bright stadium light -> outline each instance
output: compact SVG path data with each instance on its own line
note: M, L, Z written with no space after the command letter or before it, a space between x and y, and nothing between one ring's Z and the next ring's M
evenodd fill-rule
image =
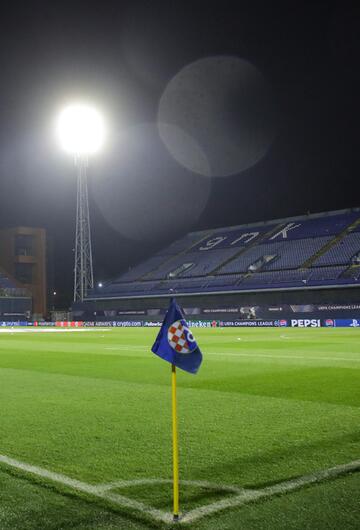
M77 171L77 197L76 220L75 251L74 278L74 301L83 301L87 294L88 289L94 288L93 274L92 253L89 210L87 180L87 170L89 157L99 151L104 143L105 131L102 115L93 106L83 103L74 103L64 108L58 118L56 126L56 134L61 147L67 152L73 155Z
M87 104L77 103L66 106L59 116L56 129L59 142L62 148L67 152L77 156L87 156L98 152L101 148L104 142L105 131L103 119L100 113L93 107Z

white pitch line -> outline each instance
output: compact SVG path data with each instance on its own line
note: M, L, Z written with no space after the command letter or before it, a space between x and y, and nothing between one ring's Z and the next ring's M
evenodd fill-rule
M53 472L46 469L15 460L4 455L0 455L0 462L14 468L52 481L69 487L75 490L87 493L93 496L110 501L119 506L129 508L146 514L153 519L167 523L172 522L172 515L166 512L155 509L137 501L115 493L101 491L96 486L73 479L65 475Z
M205 516L230 508L238 507L255 501L260 499L269 498L273 496L288 493L309 485L331 479L346 474L360 470L360 459L349 463L313 473L313 474L306 475L290 480L281 482L275 485L255 490L244 490L241 494L231 498L221 500L212 504L195 509L187 513L181 518L181 522L186 523L191 523Z
M237 495L192 510L181 516L179 523L191 523L203 517L231 508L239 507L245 504L298 490L303 487L341 476L350 473L360 471L360 460L352 462L323 470L307 475L302 476L260 489L248 490L234 486L220 485L204 481L180 481L184 485L193 485L232 492ZM71 488L111 502L121 507L125 507L138 511L155 520L167 523L173 523L172 514L153 508L135 500L109 491L116 487L133 486L156 483L171 483L171 479L136 479L132 481L119 481L108 484L93 485L76 480L62 474L50 471L46 469L15 460L5 455L0 455L0 462L10 467L44 478Z

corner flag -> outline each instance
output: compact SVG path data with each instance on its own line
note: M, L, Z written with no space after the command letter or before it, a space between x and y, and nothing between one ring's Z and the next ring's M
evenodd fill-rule
M172 299L161 328L152 348L152 352L172 364L181 369L191 373L196 373L201 365L202 359L202 355L193 335L189 328L181 310L174 299Z
M177 406L176 389L176 367L191 373L196 373L201 365L202 359L202 354L189 328L181 310L174 299L171 299L170 305L166 314L162 325L151 351L171 364L171 383L172 405L172 431L173 453L173 515L174 521L179 520L179 461L178 438Z

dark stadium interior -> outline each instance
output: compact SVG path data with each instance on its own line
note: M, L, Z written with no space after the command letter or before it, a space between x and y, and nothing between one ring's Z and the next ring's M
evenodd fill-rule
M84 94L105 107L114 137L135 129L135 137L142 138L142 124L156 122L159 102L169 81L184 67L208 56L237 57L253 65L266 81L269 91L263 113L270 106L273 132L271 143L264 156L251 167L227 177L213 177L203 190L197 187L202 178L184 171L176 161L166 168L156 150L153 156L158 162L152 167L151 152L145 164L134 167L126 149L119 150L117 159L107 158L106 151L90 169L90 185L106 188L105 174L111 169L118 177L119 211L131 204L128 223L118 220L121 226L110 222L99 206L96 193L90 193L95 278L98 283L115 277L190 231L205 230L359 206L358 184L359 158L358 139L360 74L358 69L359 43L359 7L353 2L344 7L341 2L284 3L252 2L153 2L108 2L103 10L93 2L62 3L55 8L51 3L25 4L20 8L8 3L4 8L5 25L0 37L2 70L0 143L1 155L0 178L0 227L33 226L45 228L52 246L51 259L59 309L69 307L72 292L75 198L76 188L72 163L58 148L51 133L52 121L57 104L70 95ZM187 196L196 202L185 223L180 214L171 220L166 195L160 193L167 181L170 192L180 179L185 179ZM232 119L226 125L236 136L237 114L243 112L236 84L228 94ZM153 229L144 237L139 237L134 227L140 222ZM151 205L145 215L143 201L144 195ZM152 189L145 188L148 175L153 181ZM263 132L267 134L268 124L263 123ZM250 105L257 105L258 100L251 100Z

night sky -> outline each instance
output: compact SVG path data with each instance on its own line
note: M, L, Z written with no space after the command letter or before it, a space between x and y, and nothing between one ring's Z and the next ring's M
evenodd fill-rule
M52 257L60 305L66 305L71 298L75 217L76 172L71 159L57 147L53 133L55 117L62 105L74 99L92 101L104 112L109 128L109 145L89 167L95 280L99 281L112 277L185 231L231 225L314 212L360 206L359 185L360 10L356 3L326 2L160 2L155 1L48 3L27 2L20 6L12 2L3 2L0 41L1 84L0 89L0 227L25 225L45 227L53 246ZM243 92L241 80L226 88L222 110L228 118L226 128L237 138L238 128L251 128L253 120L258 120L250 142L269 141L266 150L252 166L229 176L201 176L180 165L156 136L159 105L168 84L183 68L207 57L238 58L245 61L264 82L266 95L251 82ZM164 225L169 217L165 198L172 195L180 198L186 206L187 225L183 219L169 221L167 231L161 230L157 217L161 211ZM192 108L180 109L188 119L196 119L200 108ZM208 138L217 172L222 163ZM101 197L100 178L109 194ZM246 100L246 90L258 95ZM144 197L149 197L149 209L145 211ZM185 201L179 182L189 198Z

